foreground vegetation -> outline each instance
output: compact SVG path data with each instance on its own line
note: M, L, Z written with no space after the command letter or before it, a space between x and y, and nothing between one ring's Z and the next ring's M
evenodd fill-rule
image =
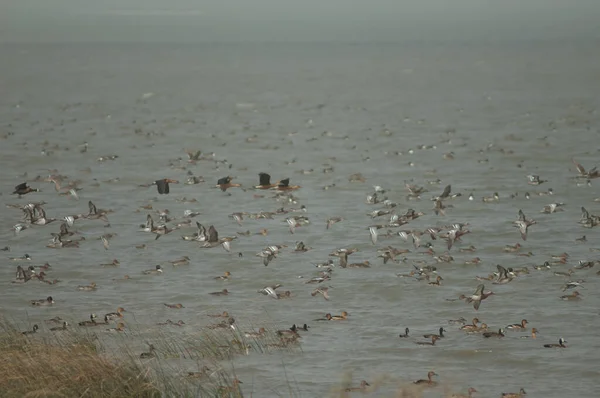
M275 333L267 333L259 338L248 338L237 331L203 329L196 335L179 337L156 335L156 342L147 343L148 349L144 352L133 353L125 343L125 339L115 338L118 354L109 355L93 328L68 329L47 333L43 331L26 335L3 320L0 324L0 368L3 372L0 382L0 397L159 397L163 396L202 397L243 397L242 388L234 374L222 367L222 360L231 360L237 355L247 355L251 352L268 352L274 350L296 350L300 345L293 339L282 339ZM170 368L166 360L173 358L193 359L197 362L198 371L177 372Z

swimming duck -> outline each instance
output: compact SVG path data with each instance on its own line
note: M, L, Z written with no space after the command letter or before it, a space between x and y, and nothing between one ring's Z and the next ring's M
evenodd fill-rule
M146 275L158 275L163 273L163 271L160 265L156 265L155 269L151 269L143 271L142 273Z
M169 318L166 322L161 323L157 323L157 325L162 326L168 325L177 326L182 326L186 323L184 321L180 320L176 322L171 321Z
M560 297L562 300L569 301L576 301L581 300L580 294L578 291L574 291L573 293L569 295L565 295Z
M175 266L188 265L190 261L190 259L188 256L184 256L179 259L169 261L170 264L175 267Z
M532 328L530 336L521 336L521 338L529 338L536 339L537 337L538 330L536 328Z
M574 270L572 269L570 269L565 272L558 271L554 272L554 275L557 276L570 277L574 272Z
M39 328L37 324L34 324L32 330L23 331L22 334L25 335L33 334L37 332Z
M31 305L36 306L47 306L52 305L55 303L52 297L50 296L49 295L46 299L34 300L30 301Z
M504 330L503 329L499 329L498 332L487 332L483 333L483 337L486 338L496 337L500 338L505 336Z
M151 344L149 344L149 351L147 352L142 352L140 355L140 359L146 359L153 358L156 356L155 351L156 351L155 347Z
M520 393L502 393L502 397L505 398L524 398L525 394L526 396L526 392L522 387L519 392Z
M282 191L295 190L296 190L302 187L298 185L289 185L290 179L291 178L286 178L281 180L280 180L275 189Z
M431 338L434 336L438 337L436 338L441 338L445 337L443 333L445 332L445 329L442 327L440 327L439 330L439 334L426 334L422 336L425 338Z
M95 282L91 282L91 284L89 285L79 285L77 288L77 290L82 291L93 291L97 290L97 286Z
M121 322L120 323L119 322L115 328L111 328L105 330L107 331L112 332L123 332L125 329L125 324Z
M333 318L332 317L331 313L327 313L323 318L319 318L313 320L315 321L329 321Z
M110 263L99 264L101 265L99 266L106 267L116 267L120 266L120 264L119 260L115 259L112 259L114 260Z
M506 327L506 329L515 330L525 330L528 323L529 322L525 319L522 319L521 323L511 324Z
M232 382L232 386L219 386L217 390L218 392L218 396L220 397L237 396L241 396L240 392L240 388L239 384L244 384L236 377Z
M330 320L336 321L347 320L347 319L349 315L346 311L342 311L341 315L331 316Z
M465 331L474 330L478 328L478 323L480 322L478 318L473 318L472 320L472 324L462 326L460 329Z
M50 328L50 331L59 331L66 330L68 326L68 322L67 321L63 321L63 322L62 326L61 326Z
M122 307L118 307L116 311L116 312L109 313L105 314L105 318L108 318L108 320L111 320L119 318L123 318L123 312L125 312L125 309Z
M247 332L245 333L245 337L250 338L258 338L263 337L266 332L266 331L264 327L260 327L262 328L259 328L258 332L252 331L254 332Z
M96 326L97 324L96 320L95 319L97 318L96 314L92 314L94 313L90 314L90 320L83 321L78 323L79 326Z
M559 343L557 344L545 344L544 347L547 348L566 348L568 347L564 344L568 342L565 340L561 337L560 339L559 337Z
M414 384L421 385L437 386L437 382L433 381L432 378L433 376L437 376L437 373L433 372L434 371L429 371L427 377L427 379L420 379L414 382Z
M427 341L423 342L415 342L415 344L423 346L434 346L436 341L439 340L439 337L435 335L432 335L431 338L431 342Z
M229 317L228 319L221 322L217 324L213 324L208 326L209 329L214 329L225 328L229 329L230 328L235 330L236 328L234 324L235 324L235 320L233 317Z
M464 394L455 394L451 395L451 398L472 398L473 393L476 393L477 391L475 388L471 387L468 390L466 395Z
M443 279L442 277L438 275L435 280L436 281L430 282L429 281L428 285L433 286L441 286L441 282Z
M207 314L207 316L212 317L217 317L228 318L229 316L228 312L226 311L224 311L220 314Z
M227 271L223 274L223 275L215 277L212 279L219 280L229 280L230 276L231 276L231 272Z
M277 333L280 336L288 335L289 336L300 337L298 333L298 329L295 323L288 329L278 330Z
M495 192L492 196L488 197L483 197L482 200L483 202L488 203L499 201L499 196L497 192Z
M224 296L229 294L228 290L227 289L223 289L223 290L217 292L213 292L209 293L210 295L217 296Z
M231 182L233 178L229 176L218 179L216 187L220 188L224 193L227 189L234 187L241 187L241 184L233 183Z
M274 183L272 184L270 181L271 177L269 174L263 172L259 173L259 184L253 187L256 189L268 189L276 187L279 183L280 182Z
M40 192L40 190L36 188L35 189L28 186L29 185L25 182L15 186L15 191L11 194L16 194L20 197L29 193L34 192Z
M521 246L519 243L516 243L514 246L510 245L506 245L504 249L505 252L515 252L519 250L520 250Z
M345 392L362 391L364 391L363 392L367 390L367 386L371 386L370 385L366 380L362 380L359 387L349 387L345 389Z
M402 338L408 338L409 336L409 328L407 328L409 327L405 328L405 330L404 334L399 334L399 337Z

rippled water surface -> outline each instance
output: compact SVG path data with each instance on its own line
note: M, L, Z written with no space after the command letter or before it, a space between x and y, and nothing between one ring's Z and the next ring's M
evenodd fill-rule
M427 46L407 45L343 45L339 44L245 45L1 45L0 50L0 184L2 205L44 200L49 218L87 212L87 200L114 211L107 226L96 220L77 220L73 228L87 238L78 248L48 249L46 243L60 223L32 227L15 236L11 228L22 220L20 210L1 206L0 246L10 246L10 252L3 252L1 313L24 329L56 315L76 321L123 306L128 310L125 320L151 341L159 321L183 319L187 326L169 333L191 333L211 321L204 314L227 310L247 329L265 324L284 329L295 323L309 323L300 354L254 354L234 360L237 375L256 396L289 395L288 384L305 396L322 396L340 382L345 371L354 372L354 383L390 376L378 393L387 397L398 380L416 380L432 369L459 391L475 386L485 398L524 387L531 397L597 396L599 278L595 269L577 270L571 279L585 279L581 302L560 301L565 278L531 268L564 251L570 254L567 264L552 267L563 272L582 260L597 259L598 231L580 226L580 205L599 215L597 180L577 185L573 156L587 168L597 165L599 128L600 56L592 43ZM469 222L470 232L449 251L455 261L441 264L397 235L370 242L367 225L387 223L387 216L372 219L366 214L383 206L364 203L374 185L382 185L399 215L411 208L426 214L396 231ZM232 242L232 253L180 239L195 230L187 227L160 238L138 231L148 213L165 209L179 219L187 208L202 213L193 220L216 227L222 237L251 231ZM360 251L349 258L351 262L370 261L371 269L334 269L329 301L309 295L314 286L304 283L335 248L356 246ZM528 266L532 272L505 285L485 284L495 292L476 313L471 305L445 300L474 290L479 282L474 278L494 272L498 263L508 267ZM247 189L256 184L261 170L303 186L295 193L297 204L274 200L272 191L230 189L225 193L213 187L218 178L230 175ZM526 319L541 332L536 340L518 338L526 333L509 332L502 341L464 334L446 320L477 317L494 329ZM310 223L290 235L283 213L270 220L243 219L241 227L228 215L234 212L272 211L305 206ZM26 253L35 265L52 264L49 276L62 281L52 286L35 281L13 286L15 264L7 258ZM58 195L51 183L32 181L53 172L81 180L80 200ZM440 287L395 275L411 271L414 260L436 265L443 280ZM162 177L186 181L188 171L207 181L197 185L171 185L171 195L157 195L156 189L138 187ZM388 245L411 250L405 263L382 264L376 249ZM463 196L446 201L446 216L435 216L431 199L448 184ZM191 265L174 268L167 264L163 276L144 276L141 271L184 255L190 256ZM520 208L537 221L524 242L512 224ZM272 243L289 245L267 268L255 254ZM292 292L292 299L274 300L256 291L276 282ZM436 332L443 325L448 335L434 347L417 347L422 334ZM20 199L11 195L14 186L26 180L43 190ZM407 201L406 181L428 188L420 200ZM184 149L214 153L214 159L189 164ZM347 322L312 322L328 312L336 314L346 310L350 315ZM51 308L30 308L29 301L52 295L57 303ZM545 204L565 202L565 212L539 214ZM569 341L567 350L541 348L562 336ZM504 246L519 242L526 257L504 252ZM106 251L98 237L109 232L117 234ZM96 292L79 292L76 287L94 281L99 285ZM539 186L527 185L528 173L549 181ZM297 240L313 248L305 253L292 252ZM432 241L436 254L446 253L444 240ZM334 216L345 218L326 231L326 219ZM207 294L227 287L230 295L216 298ZM349 182L349 175L362 172L366 182ZM498 202L484 204L482 197L500 193ZM227 270L233 277L226 282L212 280ZM183 303L185 308L175 312L162 303ZM462 265L476 255L483 260L480 265ZM117 268L100 267L115 258L122 264ZM111 281L126 274L132 277L126 284ZM406 326L414 337L398 339ZM118 159L98 162L105 155L118 155ZM194 204L176 201L183 197L198 200ZM472 244L476 253L459 252ZM586 244L574 241L586 234ZM154 210L139 209L150 202ZM173 366L194 367L184 361ZM268 228L267 237L255 233ZM542 195L552 187L554 196Z

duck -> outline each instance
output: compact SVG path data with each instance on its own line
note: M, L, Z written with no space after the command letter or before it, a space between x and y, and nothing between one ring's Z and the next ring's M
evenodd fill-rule
M515 330L525 330L528 323L529 322L525 319L522 319L520 323L512 324L507 326L506 329Z
M100 264L100 266L105 267L116 267L120 266L120 264L119 260L115 259L112 259L114 260L110 263L106 263Z
M245 333L245 337L250 338L258 338L263 337L266 332L266 330L264 327L260 327L258 331L248 332Z
M320 287L315 289L311 292L311 296L316 296L317 294L321 294L325 300L329 300L329 296L330 297L328 292L329 288L327 287Z
M162 267L160 265L156 265L155 269L151 269L143 271L142 273L146 275L158 275L163 273Z
M79 326L96 326L97 324L96 320L95 319L97 318L96 314L92 313L91 315L90 313L90 320L83 321L78 323Z
M276 187L275 188L276 190L285 191L292 190L296 190L301 188L301 186L297 185L289 185L290 179L291 178L287 178L280 180Z
M503 329L499 329L498 332L487 332L483 333L483 337L486 338L496 337L500 338L505 336L504 330Z
M142 352L140 355L140 359L146 359L153 358L156 356L155 352L156 350L154 346L155 345L149 344L149 351L147 352Z
M37 332L39 328L37 324L34 324L32 330L23 331L22 334L25 335L33 334Z
M244 384L236 377L232 382L232 386L219 386L217 390L218 392L218 396L220 397L237 396L241 396L239 383L240 384Z
M273 185L270 181L271 177L268 173L260 172L259 175L259 184L253 187L256 189L269 189L274 188L278 186L279 182L273 183Z
M469 334L473 334L486 332L488 329L488 325L485 323L480 323L482 324L474 329L469 330L465 333Z
M298 330L296 324L294 324L288 329L278 330L277 333L279 336L290 335L294 337L299 337Z
M502 393L502 397L505 398L523 398L526 394L526 392L522 387L518 393Z
M159 323L157 323L157 325L162 326L168 325L177 326L182 326L186 323L184 321L180 320L176 322L174 322L169 319L165 322Z
M123 312L127 312L126 311L123 307L118 307L116 311L116 312L109 313L105 314L105 318L108 318L108 320L111 320L119 318L123 318Z
M213 292L209 293L210 295L217 296L224 296L229 294L228 290L226 289L222 289L222 290L217 292Z
M472 398L473 393L479 392L475 389L476 388L471 387L467 390L467 394L455 394L451 395L451 398Z
M16 194L20 197L29 193L34 192L40 192L40 190L36 188L32 188L25 182L22 183L16 186L14 192L11 194Z
M77 290L82 291L93 291L97 290L97 286L95 282L91 282L90 285L79 285L77 288Z
M36 306L49 306L54 304L55 303L52 297L50 296L49 295L46 299L34 300L31 301L31 305Z
M431 342L427 341L423 342L415 342L415 344L423 346L434 346L436 341L439 340L439 337L435 335L432 335L431 338Z
M402 338L408 338L409 336L409 328L407 327L406 326L404 334L399 334L399 337Z
M433 376L437 376L437 373L433 372L434 371L429 371L427 375L427 379L420 379L414 382L414 384L421 385L437 386L437 382L432 380Z
M537 337L538 330L536 328L532 328L531 333L531 335L521 336L521 338L529 338L536 339Z
M31 261L32 259L30 255L26 253L23 256L19 257L9 257L9 260L16 261Z
M482 200L483 202L488 203L494 202L499 200L499 196L497 192L495 192L492 196L488 197L483 197Z
M544 347L547 348L566 348L568 347L564 344L568 342L567 341L561 337L560 339L559 337L559 343L557 344L545 344Z
M236 329L235 325L235 320L233 317L229 317L228 319L221 322L217 324L213 324L208 326L209 329L214 329L225 328L229 329L230 328L234 330Z
M345 392L362 391L366 391L368 386L370 386L370 385L366 380L362 380L359 387L349 387L345 389Z
M241 187L241 184L231 182L233 178L229 176L218 179L216 187L220 188L224 193L227 189L234 187Z
M465 325L460 328L460 330L468 331L472 330L476 330L478 327L478 323L481 321L477 318L473 318L472 320L472 324Z
M340 315L331 316L330 320L336 321L347 320L347 318L349 315L346 311L342 311Z
M169 308L176 309L186 308L180 303L176 304L170 304L164 303L164 307L165 306Z
M476 290L472 295L468 296L467 297L467 301L473 303L473 306L476 311L478 310L482 301L488 297L494 294L494 292L490 291L491 292L484 293L484 284L481 284L477 286Z
M445 329L442 327L440 327L439 330L439 334L426 334L422 336L425 338L431 338L434 336L436 336L438 338L443 338L445 337L443 333L445 332Z
M63 321L63 322L62 326L59 326L51 328L50 327L50 331L58 331L67 330L68 325L69 325L67 321Z
M226 311L224 311L220 314L207 314L207 316L211 317L215 317L215 318L219 317L223 318L227 318L229 317L229 313Z
M160 194L169 194L170 192L170 188L169 184L179 184L179 182L180 181L167 178L163 178L163 179L156 180L155 182L147 186L150 186L155 185L157 188L157 192Z
M313 320L315 321L329 321L333 318L332 317L331 313L327 313L323 318L319 318Z
M190 259L188 256L184 256L179 259L169 261L170 264L175 267L176 266L187 265L190 263Z
M434 281L428 283L429 286L441 286L441 282L443 279L442 277L438 275Z
M223 274L223 275L215 277L212 279L219 280L229 280L230 276L231 276L231 272L227 271Z
M110 328L106 329L106 331L113 332L123 332L125 329L125 324L121 322L120 323L119 322L115 328Z
M564 295L560 297L562 300L569 301L576 301L581 300L580 294L578 291L574 291L572 294L568 295Z

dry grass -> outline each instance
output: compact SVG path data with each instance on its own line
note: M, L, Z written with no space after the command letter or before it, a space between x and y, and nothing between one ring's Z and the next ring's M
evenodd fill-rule
M4 332L0 338L0 366L3 374L0 380L0 389L2 397L131 397L160 397L160 391L141 368L130 361L117 362L106 359L98 353L94 342L83 339L64 344L51 344L40 339L28 338L10 328L4 327Z
M231 361L237 355L248 355L252 352L268 353L274 350L299 350L299 342L282 340L275 332L267 332L259 338L249 338L237 330L219 330L203 329L193 335L177 335L158 333L149 345L154 346L153 357L140 360L140 352L133 353L127 345L125 338L112 339L112 343L121 342L123 346L118 347L116 355L106 355L97 334L89 329L74 328L56 333L41 332L26 336L5 321L0 320L0 368L2 372L0 379L0 397L157 397L168 396L191 397L207 396L216 397L243 397L241 388L232 372L224 369L222 361ZM197 369L189 370L173 369L169 360L176 358L191 359L197 362ZM131 337L133 333L129 329L126 336Z

